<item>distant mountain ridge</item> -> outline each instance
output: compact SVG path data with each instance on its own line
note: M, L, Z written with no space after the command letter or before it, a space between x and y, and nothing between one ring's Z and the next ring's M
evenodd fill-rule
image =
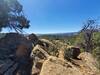
M68 33L56 33L44 34L37 34L37 36L42 36L46 35L55 36L73 36L78 34L78 32L70 32Z

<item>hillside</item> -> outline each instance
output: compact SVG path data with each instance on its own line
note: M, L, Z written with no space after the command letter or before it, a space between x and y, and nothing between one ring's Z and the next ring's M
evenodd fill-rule
M32 72L32 75L65 75L66 73L69 75L99 75L99 69L98 69L100 65L98 63L96 59L97 58L99 62L99 60L100 58L98 58L99 54L99 44L100 44L98 40L100 39L99 37L99 33L94 33L95 42L96 46L92 53L86 52L84 50L81 46L79 48L79 45L74 45L83 41L79 34L70 36L68 36L65 34L66 36L60 37L58 38L60 39L53 37L55 36L54 34L52 38L50 34L50 38L48 34L45 39L44 36L39 36L38 38L35 34L27 35L31 38L30 39L25 37L24 35L15 33L8 33L5 35L5 34L0 34L3 35L4 35L0 40L0 75L14 75L18 74L23 75L31 75ZM61 36L64 35L64 34L61 34ZM33 45L34 43L34 46L31 45ZM60 36L60 34L58 35ZM78 37L78 41L77 39ZM33 41L33 44L32 43ZM21 65L18 65L19 64ZM28 68L25 68L26 67Z

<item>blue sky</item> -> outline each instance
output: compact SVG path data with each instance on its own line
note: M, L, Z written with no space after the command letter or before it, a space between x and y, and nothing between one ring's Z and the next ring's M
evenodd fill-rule
M89 18L96 18L100 16L100 0L19 0L19 2L23 5L23 9L26 16L30 21L31 27L25 31L28 33L56 33L71 32L75 32L81 29L83 22L87 20Z

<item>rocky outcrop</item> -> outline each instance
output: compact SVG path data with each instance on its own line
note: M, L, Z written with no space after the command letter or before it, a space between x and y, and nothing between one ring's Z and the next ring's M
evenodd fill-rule
M51 57L43 63L42 71L41 69L40 75L67 75L65 74L70 75L82 75L80 71L78 71L76 67L75 67L70 63L55 57Z
M93 58L91 59L91 55L92 54L86 53L88 54L87 57L87 58L91 60L87 60L89 61L87 62L83 62L86 60L82 59L80 60L72 59L70 62L68 61L63 60L56 57L52 57L52 56L47 59L43 64L42 69L40 73L40 75L67 75L65 74L70 75L99 75L100 74L97 68L95 67L93 62L91 61L95 59ZM86 57L85 53L83 53L78 56L84 55L83 56L83 58L85 54L85 58Z
M30 59L30 55L32 48L32 42L28 40L23 35L16 33L8 33L4 36L6 37L1 38L0 41L0 75L18 75L16 74L21 75L30 75L31 73L32 64L33 62L31 58Z
M78 57L80 60L81 58L82 64L80 66L82 67L83 71L81 72L86 73L89 75L96 75L99 70L97 68L98 63L94 57L92 56L93 55L87 52L85 52L81 53ZM98 75L99 75L99 74L98 73Z
M65 74L70 75L99 75L99 71L96 67L96 61L94 57L93 58L92 54L85 52L84 52L80 54L80 49L78 47L70 46L70 49L67 45L63 45L60 49L59 51L59 55L58 57L54 56L53 56L47 52L48 48L45 51L45 48L43 48L44 46L40 44L38 45L36 45L32 51L33 54L37 54L34 56L39 57L40 59L37 58L35 58L39 60L33 60L36 61L35 64L36 65L40 65L40 64L42 65L38 68L35 66L32 70L32 74L35 75L67 75ZM44 54L42 55L43 57L44 55L44 59L42 59L41 60L40 56L41 58L41 54ZM65 56L65 55L67 55L67 60ZM42 61L42 62L39 61L43 60Z
M38 39L38 37L34 34L28 36L27 38L20 34L14 33L10 33L8 34L7 34L1 38L0 39L0 75L34 75L100 75L99 71L96 67L97 62L96 61L95 59L90 53L84 52L80 54L80 49L75 47L69 47L71 48L67 50L68 46L67 44L59 41L54 41L54 43L51 42L51 41L44 39ZM58 56L56 56L56 53L58 52ZM66 59L69 58L70 58L70 60ZM56 48L57 50L54 49ZM34 45L34 49L33 47ZM54 52L55 54L53 54ZM66 54L66 58L65 56Z
M35 75L39 74L43 63L47 58L48 60L48 58L50 55L41 47L42 46L37 44L33 49L31 53L31 57L33 57L33 64L34 62L32 69L32 75L34 75L35 73Z

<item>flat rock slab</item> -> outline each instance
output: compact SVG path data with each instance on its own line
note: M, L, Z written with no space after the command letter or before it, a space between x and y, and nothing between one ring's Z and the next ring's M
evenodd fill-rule
M43 64L40 74L41 75L100 75L100 71L99 73L98 70L95 66L92 66L95 64L90 62L92 61L88 60L88 62L84 62L84 58L83 60L73 60L73 62L66 61L62 59L60 59L56 57L51 56L51 57L48 58L48 60L46 60ZM88 58L90 58L89 55ZM92 65L87 65L90 64Z
M55 57L51 57L51 58L45 61L42 68L40 75L82 75L81 72L70 63L68 63L62 60Z

